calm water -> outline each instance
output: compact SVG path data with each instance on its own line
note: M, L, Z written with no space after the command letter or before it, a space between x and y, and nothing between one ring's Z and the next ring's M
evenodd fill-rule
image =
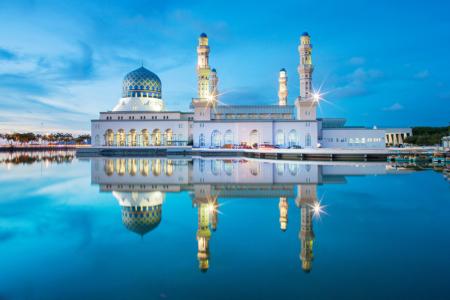
M395 170L382 163L358 163L321 164L310 162L278 163L241 159L163 159L137 158L80 160L68 155L47 153L28 157L14 158L3 153L0 158L0 299L332 299L449 299L450 292L450 186L440 172Z

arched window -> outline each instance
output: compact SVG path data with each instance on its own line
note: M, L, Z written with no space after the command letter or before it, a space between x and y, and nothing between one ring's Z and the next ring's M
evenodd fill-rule
M259 143L259 135L258 130L252 130L250 133L249 138L251 147L252 146L257 146Z
M211 160L211 173L216 176L220 175L221 171L221 166L222 160Z
M148 176L149 174L149 161L146 159L142 159L140 163L140 172L142 176Z
M294 130L294 129L290 131L288 135L288 144L290 147L298 145L298 138L296 130Z
M129 133L129 138L128 145L131 146L137 146L137 136L136 131L135 129L131 129Z
M159 176L161 173L161 160L159 159L154 159L156 160L152 160L152 172L154 176Z
M229 176L231 176L233 172L234 166L232 161L224 161L224 172Z
M220 147L221 145L221 134L218 130L214 130L211 135L211 146L216 147Z
M124 129L119 129L117 135L117 145L120 146L125 146L126 141L125 136L126 136L125 133Z
M285 140L284 134L282 130L278 130L276 134L275 143L276 145L280 146L284 146L285 143L284 139Z
M173 172L173 161L171 160L166 160L165 169L165 174L168 176L172 176Z
M233 144L233 134L231 130L227 130L224 135L224 144Z
M204 147L205 145L205 137L203 133L202 132L199 136L199 147Z
M292 163L288 165L288 167L289 171L292 176L296 176L297 174L298 167L297 164Z
M160 146L161 144L161 133L160 129L154 129L152 133L152 145L156 146Z
M280 176L284 174L285 168L285 164L283 163L277 163L276 165L277 175L281 175Z
M149 146L149 133L147 129L143 129L141 132L142 138L142 146Z
M137 167L137 163L136 159L132 158L134 159L128 159L127 162L127 167L128 171L131 176L135 176L137 172L138 168Z
M108 159L107 161L106 159L105 166L105 172L107 176L112 176L114 172L114 160L110 159Z
M171 144L172 146L173 137L173 133L172 129L166 129L165 134L165 144L170 146Z
M305 146L307 147L311 147L311 135L308 133L305 138Z
M108 129L105 134L105 145L108 146L113 146L114 142L114 133L112 129Z

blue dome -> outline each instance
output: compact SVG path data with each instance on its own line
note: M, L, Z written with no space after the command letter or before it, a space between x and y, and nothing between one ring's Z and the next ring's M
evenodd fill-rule
M304 36L308 36L309 38L309 36L308 32L305 32L301 35Z
M122 221L126 228L131 231L143 236L144 235L154 229L160 224L161 220L162 209L162 205L156 205L145 209L145 211L143 207L138 207L136 210L135 207L122 207Z
M141 67L125 75L123 82L123 88L122 97L143 97L156 98L161 99L161 81L158 76L154 73L143 67Z
M200 37L202 38L206 38L207 37L206 33L201 33Z

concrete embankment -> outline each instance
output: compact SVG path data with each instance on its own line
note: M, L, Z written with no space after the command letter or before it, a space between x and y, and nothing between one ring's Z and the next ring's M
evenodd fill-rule
M385 161L389 155L395 153L387 149L288 149L210 149L186 147L126 147L114 148L98 147L96 148L87 148L77 149L77 156L82 157L105 156L105 157L124 156L201 156L207 157L228 156L236 156L268 159L293 160L306 160L329 161Z

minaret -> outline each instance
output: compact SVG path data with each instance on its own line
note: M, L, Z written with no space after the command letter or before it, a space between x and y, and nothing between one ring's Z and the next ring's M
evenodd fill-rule
M300 207L301 211L301 224L300 228L299 237L301 243L300 258L302 265L302 270L308 273L312 270L313 252L313 244L315 236L313 230L313 225L312 221L314 212L313 208L315 203L317 202L317 192L316 185L310 184L303 184L298 186L296 204Z
M214 103L212 104L215 105L218 101L218 96L219 92L218 91L218 84L219 78L218 80L217 72L215 68L214 67L211 71L210 76L210 83L209 81L210 87L210 98L209 100Z
M285 197L280 197L279 204L279 210L280 216L279 220L280 224L280 228L283 232L287 230L288 214L288 205L287 198Z
M197 259L198 257L200 271L205 272L209 269L209 241L211 236L211 232L209 228L209 207L208 203L198 203L198 228L197 232L198 250Z
M312 64L312 47L309 34L305 31L300 38L300 43L298 47L299 54L300 58L300 62L298 67L298 71L300 80L300 95L297 99L295 104L297 109L297 119L301 120L312 121L316 121L316 108L318 100L313 93L312 80L312 75L314 68Z
M287 105L287 98L288 94L287 83L287 73L285 69L283 68L282 68L279 73L279 91L278 89L279 104L280 106L284 106Z
M212 74L209 64L209 57L210 49L208 43L208 38L206 34L202 33L199 38L199 42L197 48L197 56L198 60L197 65L198 89L198 97L193 99L192 100L191 106L194 110L194 120L199 121L207 121L211 119L212 109L216 106L217 95L212 95L212 92L217 92L217 85L218 81L217 74ZM198 141L198 136L193 135L193 140ZM215 87L211 88L212 84Z
M215 231L217 230L218 218L218 198L216 198L213 202L208 205L210 205L211 221L211 228L214 232Z
M300 58L300 62L298 67L298 71L300 78L300 98L303 100L310 98L312 94L312 74L314 69L312 63L312 47L309 34L305 31L300 38L300 44L298 47Z
M206 34L202 33L199 38L199 43L197 47L198 62L197 64L198 86L198 99L203 100L207 99L210 95L209 76L210 76L209 55L210 49L208 45L208 38Z

